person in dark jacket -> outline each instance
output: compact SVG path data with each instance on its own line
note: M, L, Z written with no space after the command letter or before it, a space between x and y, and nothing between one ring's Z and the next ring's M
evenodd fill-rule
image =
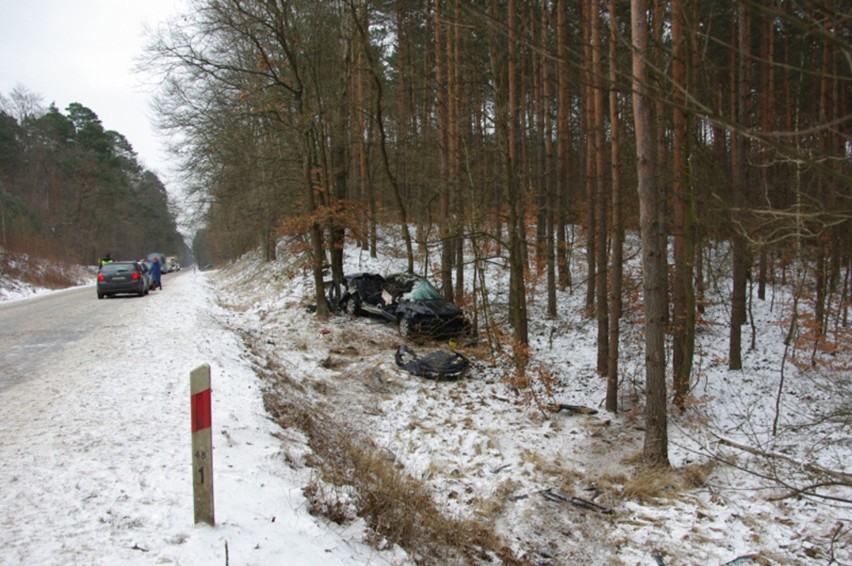
M157 288L162 290L161 275L161 266L159 260L156 256L152 259L151 272L151 288Z

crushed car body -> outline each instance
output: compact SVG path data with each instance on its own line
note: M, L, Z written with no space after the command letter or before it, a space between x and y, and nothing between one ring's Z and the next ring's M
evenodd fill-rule
M424 277L406 273L393 274L386 277L373 273L360 273L344 277L344 289L339 302L342 309L353 315L363 315L376 317L399 324L399 329L402 336L426 336L436 339L449 339L468 332L469 324L461 308L443 298L438 290Z
M393 308L393 298L384 291L385 278L378 274L370 273L360 273L353 275L345 276L344 281L345 288L340 300L341 307L348 313L356 316L363 315L372 315L393 322L399 322Z

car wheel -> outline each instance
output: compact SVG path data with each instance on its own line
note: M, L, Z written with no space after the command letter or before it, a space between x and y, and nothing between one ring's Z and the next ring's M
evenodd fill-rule
M104 299L104 294L99 292L98 294L97 292L97 298L100 299Z
M399 323L399 331L400 335L404 338L409 338L412 334L412 323L411 319L407 318L402 318Z
M352 295L345 303L345 309L347 313L353 316L357 316L361 312L360 305L360 298L356 295Z

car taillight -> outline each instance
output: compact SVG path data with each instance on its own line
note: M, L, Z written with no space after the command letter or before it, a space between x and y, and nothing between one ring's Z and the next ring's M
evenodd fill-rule
M132 279L134 280L138 280L140 276L138 272L134 272L132 275Z
M97 280L100 281L105 281L105 278L103 274L101 273L100 272L97 276Z

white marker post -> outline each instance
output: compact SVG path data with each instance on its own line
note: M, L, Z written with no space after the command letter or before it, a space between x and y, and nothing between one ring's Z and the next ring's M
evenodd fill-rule
M192 450L194 513L195 523L204 522L210 525L215 525L214 510L213 476L212 427L211 394L211 378L209 365L205 364L192 371L190 375L192 432Z

